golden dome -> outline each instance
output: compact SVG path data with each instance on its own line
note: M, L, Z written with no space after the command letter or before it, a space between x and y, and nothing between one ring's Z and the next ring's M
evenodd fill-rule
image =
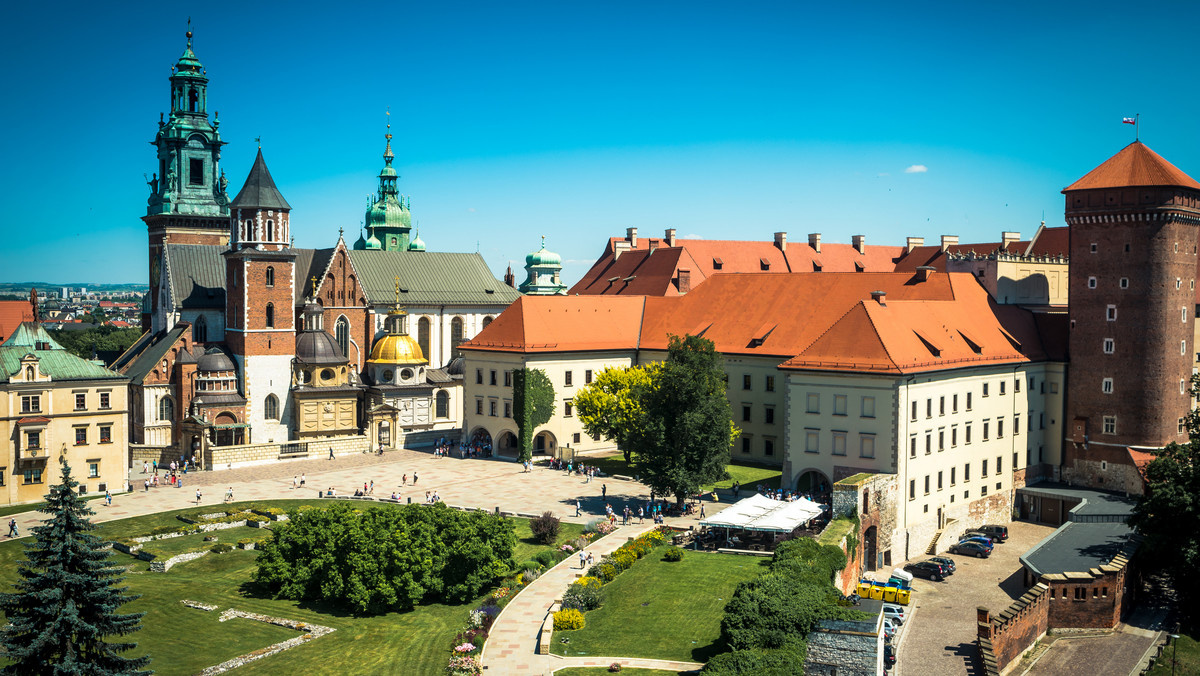
M367 363L384 364L423 364L427 362L417 341L409 335L389 334L376 341Z

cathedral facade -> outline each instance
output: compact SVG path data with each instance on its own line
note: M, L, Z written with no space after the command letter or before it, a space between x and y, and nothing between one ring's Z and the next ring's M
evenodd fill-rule
M328 248L296 248L291 233L291 206L273 181L261 148L240 190L231 200L220 158L219 120L208 117L208 77L194 51L190 31L187 46L170 76L171 106L154 139L158 169L150 180L145 222L148 232L150 289L142 320L146 332L113 366L130 379L130 443L162 451L164 457L189 456L209 447L287 443L302 440L370 434L372 447L420 445L458 436L461 423L461 365L455 365L459 344L471 339L520 295L495 277L479 254L431 252L413 230L409 200L399 195L389 125L377 191L365 214L369 235L348 247L340 234Z

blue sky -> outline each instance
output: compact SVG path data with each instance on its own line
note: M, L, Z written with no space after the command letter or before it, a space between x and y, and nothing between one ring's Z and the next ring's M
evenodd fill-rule
M430 251L480 251L498 276L511 261L518 270L541 237L566 260L564 277L574 283L601 252L607 239L633 227L654 236L673 226L681 236L768 240L781 229L794 241L818 231L828 243L864 233L873 244L903 244L905 236L959 235L963 241L995 241L1002 229L1032 235L1043 215L1050 225L1062 224L1061 189L1133 140L1133 128L1119 121L1140 112L1143 141L1185 171L1200 176L1200 138L1196 133L1195 44L1172 28L1196 24L1200 3L824 3L778 2L298 3L249 2L192 4L194 49L209 73L209 109L219 111L231 194L243 183L260 135L267 163L290 204L297 247L331 247L341 226L352 243L382 162L385 109L391 108L401 192L410 195L414 218ZM152 140L159 113L168 109L170 68L184 48L188 9L167 4L23 3L8 8L0 32L6 144L0 177L7 199L0 225L0 281L142 282L146 281L145 174L156 169Z

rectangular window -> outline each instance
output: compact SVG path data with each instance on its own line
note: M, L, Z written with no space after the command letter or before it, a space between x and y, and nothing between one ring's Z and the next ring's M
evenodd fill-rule
M564 401L564 417L573 417L573 401Z
M809 453L819 453L819 430L806 430L806 445L805 450Z
M924 480L924 494L927 495L930 493L930 475L925 475Z
M985 459L981 461L981 477L986 478L988 475L988 460Z
M972 441L971 428L971 423L967 423L964 427L964 433L965 435L964 440L965 444L969 445Z
M865 458L875 458L875 436L872 434L860 434L860 457Z
M1093 289L1097 288L1097 278L1094 276L1089 276L1087 282L1087 286L1089 289Z
M21 397L21 413L36 413L41 411L40 404L40 395L26 395Z
M1006 381L1001 380L999 384L999 394L1002 396L1006 394Z
M764 456L774 456L774 441L770 439L764 439Z
M569 370L565 372L564 379L564 385L568 387L572 386L573 382L573 372Z
M75 445L85 445L87 442L87 427L75 427Z
M493 417L497 417L498 406L498 402L492 399L489 403L489 415Z
M946 401L944 396L939 397L939 416L944 416L946 412Z
M511 419L512 417L512 403L509 401L504 401L504 417Z
M915 434L910 437L910 458L915 458L917 453L917 439Z
M847 415L847 395L834 395L834 409L833 414L836 416L843 416Z
M989 440L989 435L990 421L984 420L982 423L982 440L985 441Z
M99 405L100 409L111 409L110 398L110 393L106 392L101 392L99 396L100 401Z
M972 392L966 393L965 409L968 411L972 410Z
M926 404L926 418L932 418L932 399L927 397Z
M742 452L748 454L751 450L751 438L745 436L741 438L742 445Z
M951 448L957 447L958 441L958 430L957 426L951 426Z
M950 481L950 485L953 486L956 484L956 467L950 467L950 475L949 479Z
M1014 390L1017 394L1021 392L1021 383L1022 379L1017 377L1014 381Z
M915 489L916 484L915 483L915 479L911 479L909 489L909 499L911 500L915 499L916 492Z
M1116 435L1116 416L1103 416L1103 433L1109 435Z
M1113 391L1113 378L1104 378L1102 381L1102 392L1106 394L1111 394Z
M31 431L27 433L27 449L41 449L41 431Z
M764 413L764 424L774 424L774 410L775 410L773 406L766 406Z
M997 438L1004 438L1004 420L1002 417L997 419Z
M985 382L982 385L982 393L981 393L983 397L989 397L989 383Z
M593 380L593 371L589 369L585 371L585 384L591 384Z
M970 463L965 463L964 466L964 482L970 482ZM967 497L965 493L963 498Z
M769 375L765 377L765 390L768 392L775 392L775 377L770 375Z
M952 413L958 413L958 394L953 394L952 397Z
M914 400L911 405L911 421L916 421L918 416L918 403Z
M927 432L925 436L925 454L930 455L932 451L932 434Z
M996 468L995 470L998 475L1002 474L1003 470L1002 465L1002 456L997 456L996 461Z
M573 443L578 444L581 442L581 434L579 433L574 433L573 436Z
M74 398L75 410L82 410L86 409L86 394L82 393L76 393Z
M99 478L99 462L90 462L88 465L88 474L89 478Z
M197 159L193 158L189 160L189 184L193 186L201 186L205 184L204 177L204 163L203 159Z
M42 483L42 469L28 469L24 471L24 484L38 484Z
M847 433L843 431L834 431L832 434L832 439L833 445L832 450L832 454L836 456L842 456L846 455L846 437Z
M981 497L986 497L988 493L988 488L986 485L982 485L980 489L980 493Z
M944 429L938 431L938 451L940 452L945 450L945 433Z
M490 370L490 379L489 383L492 387L497 385L497 372L494 370Z
M512 371L504 371L504 387L512 387Z
M1185 423L1185 418L1178 418L1177 423L1177 433L1182 435L1185 431L1186 426Z
M477 369L476 374L476 383L482 386L483 382L483 369Z
M1015 471L1020 469L1019 464L1019 456L1017 452L1012 453L1012 462L1013 470Z
M100 443L112 443L111 426L100 426L99 431L99 439Z
M1106 320L1110 322L1116 321L1117 315L1117 309L1115 305L1107 305L1106 310Z
M875 397L871 396L864 396L862 399L862 411L861 416L865 418L875 418Z
M806 397L806 413L820 413L820 404L819 406L820 396L816 393L808 393Z
M1013 430L1014 436L1019 436L1021 428L1020 418L1020 414L1014 414L1013 425Z
M743 390L752 390L752 376L749 374L743 374Z
M476 415L483 415L483 399L476 399Z
M751 406L747 405L742 405L742 418L743 422L751 422Z
M943 472L939 471L937 474L937 490L940 491L943 489Z

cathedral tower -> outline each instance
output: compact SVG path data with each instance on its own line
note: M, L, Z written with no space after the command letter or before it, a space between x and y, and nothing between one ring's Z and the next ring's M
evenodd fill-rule
M403 196L399 195L397 186L398 176L392 165L394 157L391 147L390 121L385 137L387 141L384 156L385 165L380 174L377 199L366 211L366 225L369 236L364 245L364 249L380 249L390 251L406 251L410 249L411 214Z
M1104 474L1107 464L1131 465L1127 448L1148 449L1187 439L1181 422L1193 406L1188 391L1196 350L1194 343L1198 231L1200 224L1200 184L1139 142L1134 142L1063 191L1066 197L1065 215L1070 234L1070 373L1067 404L1068 435L1063 466L1064 478L1098 487L1117 487L1117 477Z
M275 185L260 151L242 189L230 204L231 215L227 222L230 249L224 253L226 264L226 294L225 341L238 364L252 437L248 443L287 441L292 406L289 390L295 343L295 253L290 244L290 207Z
M170 115L165 121L160 117L157 133L152 143L157 149L157 170L147 182L150 190L146 215L142 219L147 224L149 240L150 316L161 323L163 314L159 311L163 245L168 243L222 245L228 241L228 198L226 194L226 180L219 167L221 147L225 144L220 138L216 116L210 124L207 111L207 79L205 71L192 49L192 33L188 30L186 50L172 69ZM151 326L155 331L170 327Z

